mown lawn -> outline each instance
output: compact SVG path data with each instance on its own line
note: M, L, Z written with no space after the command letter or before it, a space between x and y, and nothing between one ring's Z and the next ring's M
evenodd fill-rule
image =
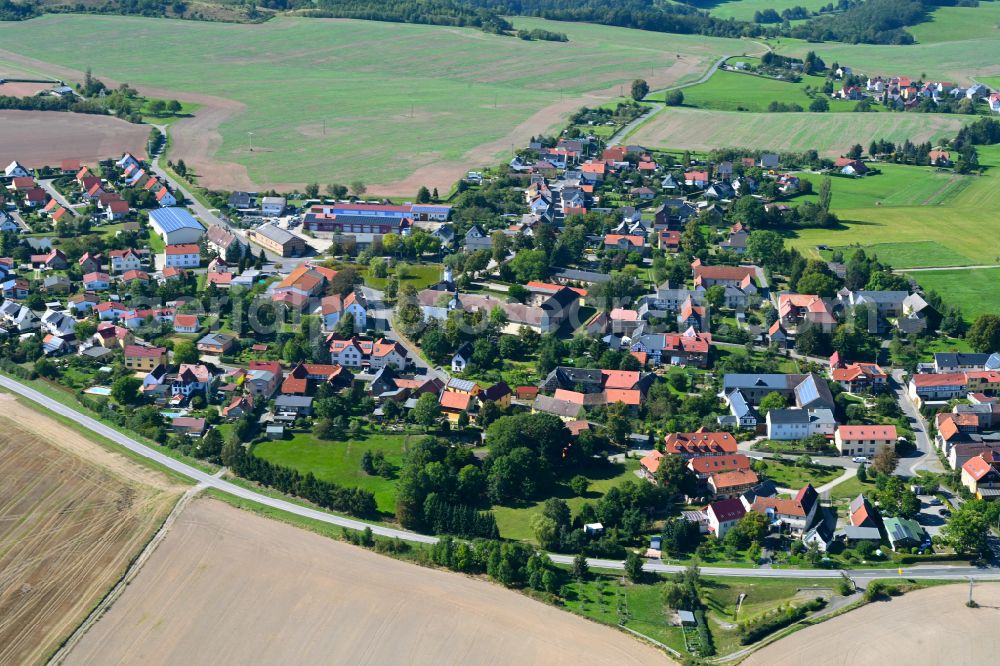
M925 290L933 290L945 297L947 302L960 308L965 319L971 322L981 314L1000 314L1000 267L986 269L964 269L933 271L924 271L909 273ZM995 259L989 262L994 263Z
M956 174L950 170L933 167L889 164L877 164L880 173L860 178L831 177L832 195L831 206L834 210L873 207L937 205L946 204L974 181L975 177ZM814 191L818 190L822 177L810 174L802 176L813 183ZM817 195L798 197L796 201L817 200Z
M440 281L442 274L442 264L407 264L405 271L408 276L400 280L400 286L409 285L420 291ZM388 278L378 278L365 274L365 284L373 289L384 290Z
M767 466L764 475L773 480L776 486L797 490L810 483L815 487L822 485L842 475L843 470L839 468L834 468L815 466L808 468L800 467L788 462L776 461L768 458L765 462Z
M403 435L371 434L358 441L321 441L308 432L297 432L287 440L263 442L255 447L254 454L273 463L293 468L303 473L312 472L317 478L350 487L359 487L373 492L380 512L390 513L394 512L395 490L395 480L366 474L361 468L361 458L365 451L383 451L387 460L398 468L402 465L407 444L422 435Z

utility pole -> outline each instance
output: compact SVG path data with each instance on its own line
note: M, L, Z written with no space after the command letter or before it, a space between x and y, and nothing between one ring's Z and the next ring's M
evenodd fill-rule
M252 138L253 134L252 130L247 132L249 139L249 151L253 153Z

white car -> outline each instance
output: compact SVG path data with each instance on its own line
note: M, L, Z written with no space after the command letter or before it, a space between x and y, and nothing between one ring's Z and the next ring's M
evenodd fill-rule
M852 458L852 462L857 463L868 463L869 461L867 457L863 456L856 456Z

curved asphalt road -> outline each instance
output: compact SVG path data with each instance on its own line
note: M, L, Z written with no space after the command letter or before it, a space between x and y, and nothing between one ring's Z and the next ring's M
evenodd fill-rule
M235 485L168 456L127 436L87 415L65 405L7 376L0 375L0 387L26 398L58 414L74 421L91 431L206 487L214 488L224 493L289 513L327 523L353 529L371 528L374 534L414 542L432 544L438 541L436 537L367 523L317 510L272 497ZM840 578L841 570L765 569L713 567L701 567L703 575L778 578ZM902 569L902 576L907 578L963 580L969 578L1000 580L1000 569L936 565ZM867 580L893 577L901 574L893 569L855 570L846 572L855 580ZM671 573L683 571L685 567L650 561L643 566L649 572ZM624 563L620 561L589 558L589 566L602 569L623 569ZM555 563L571 564L574 558L566 555L549 554Z

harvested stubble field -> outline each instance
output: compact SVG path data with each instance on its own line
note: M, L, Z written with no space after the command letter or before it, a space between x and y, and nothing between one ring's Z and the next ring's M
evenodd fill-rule
M472 578L402 562L207 499L198 499L187 507L131 585L68 656L67 664L143 663L310 664L661 664L670 663L664 655L628 636L532 600L517 593Z
M72 631L117 580L165 518L180 490L158 473L149 471L103 448L73 430L24 406L6 394L0 396L0 541L0 664L40 664Z
M75 159L92 165L102 159L120 156L126 150L139 157L144 157L150 130L149 126L134 124L109 116L56 112L0 110L0 161L5 165L16 159L29 168L59 164L62 159Z
M370 191L412 195L421 184L447 190L467 169L493 163L532 136L556 129L570 112L585 104L598 105L627 93L631 79L646 78L654 89L699 78L720 55L760 50L759 45L737 40L647 32L602 26L517 19L516 26L567 32L570 42L527 41L481 33L474 29L343 20L280 18L258 25L231 24L108 16L50 15L12 25L0 24L0 59L76 81L88 66L102 80L124 81L155 97L187 100L201 105L195 116L172 124L172 158L182 157L207 186L225 188L285 188L310 182L367 182ZM157 44L155 59L134 56L148 51L148 44ZM90 33L102 35L100 40L77 40L77 36ZM249 151L248 132L253 132L253 152Z
M816 666L830 666L848 664L855 666L877 666L903 664L908 666L969 665L995 663L1000 640L995 628L1000 624L1000 584L984 583L976 586L974 596L981 607L975 610L965 607L968 594L968 585L946 585L915 591L887 602L877 602L793 634L751 655L743 664L750 666L795 666L806 663Z
M916 143L954 135L963 124L963 118L940 114L840 113L757 113L714 111L683 108L666 108L629 137L629 142L647 146L704 151L722 147L731 147L791 152L815 149L824 156L840 156L856 143L866 146L875 138L900 142L908 138Z

